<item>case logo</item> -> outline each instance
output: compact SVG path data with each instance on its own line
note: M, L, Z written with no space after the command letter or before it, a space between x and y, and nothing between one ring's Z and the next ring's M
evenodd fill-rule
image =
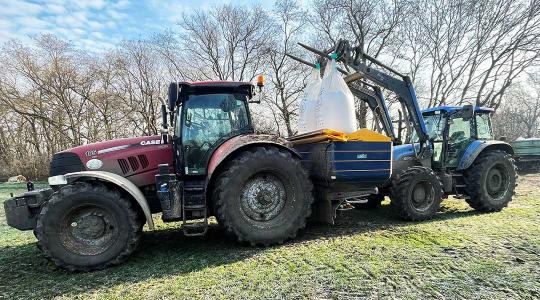
M142 141L141 140L140 145L144 146L149 145L157 145L161 144L161 140L159 139L157 140L152 140Z

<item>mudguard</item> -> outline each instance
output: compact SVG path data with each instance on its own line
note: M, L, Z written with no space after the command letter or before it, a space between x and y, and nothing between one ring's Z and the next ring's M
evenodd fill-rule
M54 186L58 186L65 185L83 178L94 178L114 184L132 196L145 215L146 221L150 230L154 230L154 224L148 203L145 197L137 186L127 179L119 175L113 173L102 171L83 171L79 172L75 172L57 176L49 177L49 185Z
M260 145L272 145L287 150L294 156L301 158L301 156L292 148L292 144L285 139L274 135L262 134L249 134L245 135L240 135L232 138L220 145L218 149L215 150L210 159L208 166L207 179L210 180L215 170L232 154L246 147Z
M502 141L492 140L487 141L475 140L468 146L462 156L457 168L457 170L462 170L466 169L471 166L480 153L481 153L485 150L501 150L506 152L514 156L514 151L511 145L507 143Z

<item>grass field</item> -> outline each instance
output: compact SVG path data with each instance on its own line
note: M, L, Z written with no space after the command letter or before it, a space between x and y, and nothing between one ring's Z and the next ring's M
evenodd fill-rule
M310 226L295 240L280 246L265 248L254 248L238 244L222 236L219 230L214 229L204 238L186 238L172 225L165 225L158 220L159 231L145 233L138 251L123 265L98 272L73 274L57 269L39 254L32 232L21 232L6 226L3 208L0 208L0 298L11 299L62 298L107 299L232 298L326 298L339 299L362 298L475 298L484 299L519 298L523 299L540 298L540 176L529 176L520 177L518 193L508 208L499 213L481 214L474 212L463 202L456 200L444 200L441 212L430 222L414 223L397 221L390 212L388 205L373 211L349 211L343 212L335 226ZM14 189L20 191L25 187L2 184L0 188L0 201L5 200Z

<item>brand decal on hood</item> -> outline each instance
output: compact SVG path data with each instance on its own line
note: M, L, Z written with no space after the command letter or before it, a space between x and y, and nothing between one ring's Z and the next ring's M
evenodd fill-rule
M97 154L97 150L93 149L95 150L90 150L85 152L85 156L92 157L90 156L95 156Z
M157 145L161 144L161 140L159 139L155 140L150 140L142 141L141 140L140 145L146 146L147 145Z

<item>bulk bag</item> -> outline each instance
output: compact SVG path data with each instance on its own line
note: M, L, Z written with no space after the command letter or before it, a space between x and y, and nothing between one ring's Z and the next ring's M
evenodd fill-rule
M332 60L327 64L315 110L316 110L316 129L331 129L348 133L354 133L357 129L357 122L355 112L354 97L347 85L339 73L337 69L335 58L335 54L331 54Z
M312 69L311 73L308 78L308 82L304 91L304 94L299 106L299 117L298 134L309 132L316 130L316 115L315 108L317 104L318 98L320 91L322 81L320 77L320 66L318 63L315 68Z

